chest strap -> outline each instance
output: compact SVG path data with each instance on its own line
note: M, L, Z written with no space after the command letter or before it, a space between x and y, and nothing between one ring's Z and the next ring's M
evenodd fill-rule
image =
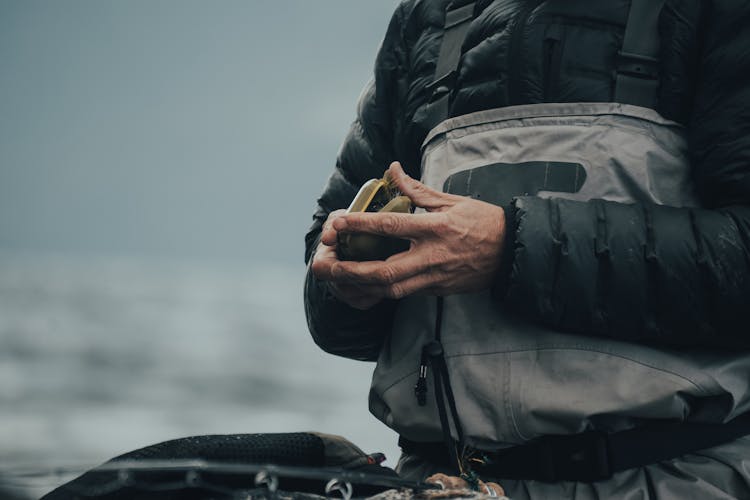
M660 42L658 26L659 16L665 0L632 0L623 39L621 50L617 54L614 82L613 101L655 109L659 84ZM454 88L461 57L461 50L475 15L476 2L471 2L461 6L455 6L453 1L448 7L445 17L442 40L432 83L428 87L430 98L426 107L423 123L429 131L449 116L452 92Z
M659 81L660 40L658 26L659 16L665 0L631 0L630 10L624 35L622 48L617 54L614 95L614 101L629 104L652 108L656 106Z
M452 91L454 87L461 56L461 50L469 30L471 22L474 18L476 1L462 6L454 6L457 2L451 2L446 12L441 46L432 83L428 87L431 96L426 108L425 125L429 131L449 116Z

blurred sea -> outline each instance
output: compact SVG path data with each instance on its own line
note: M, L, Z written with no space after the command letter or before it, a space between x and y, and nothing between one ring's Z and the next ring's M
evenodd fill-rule
M216 265L136 259L0 255L0 484L38 497L83 470L129 450L170 439L192 435L316 430L344 435L368 452L383 451L390 458L386 464L394 467L397 457L396 435L367 413L367 395L372 365L336 358L320 351L311 340L306 328L301 295L304 267L257 264ZM20 470L39 473L19 475Z

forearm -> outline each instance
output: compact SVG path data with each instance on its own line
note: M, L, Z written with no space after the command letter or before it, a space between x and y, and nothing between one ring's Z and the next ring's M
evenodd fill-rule
M680 208L635 204L629 205L604 201L578 202L523 197L516 201L517 229L514 242L513 266L504 295L505 307L531 319L565 331L605 336L631 341L665 343L673 345L719 347L750 347L750 337L743 328L750 303L750 255L747 244L750 231L750 209L742 206L713 210Z

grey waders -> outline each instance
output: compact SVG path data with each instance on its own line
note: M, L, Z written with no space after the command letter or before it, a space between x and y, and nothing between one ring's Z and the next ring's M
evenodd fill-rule
M670 349L598 337L562 333L516 318L486 292L437 298L413 296L400 301L391 335L387 338L374 373L370 398L370 411L410 443L442 443L454 462L465 459L463 447L493 456L515 448L525 450L549 436L590 436L592 432L624 442L624 433L662 423L707 425L714 430L750 411L750 355L739 352ZM614 103L533 104L483 111L444 120L450 109L451 84L459 64L460 49L473 14L474 4L449 9L434 83L432 103L422 120L431 130L423 145L422 181L433 188L506 206L515 195L583 201L655 204L679 207L698 206L693 193L684 128L652 111L658 80L658 40L656 22L661 3L634 0L622 50L620 70L615 77ZM735 420L730 433L715 432L708 440L670 439L691 442L666 456L644 452L645 459L631 467L611 467L613 447L594 445L594 462L600 469L577 475L575 465L556 464L554 459L545 459L552 469L529 480L497 473L510 498L750 498L750 438L740 437L750 431ZM438 471L456 473L456 469L406 452L399 471L412 479ZM598 228L589 248L575 250L598 255L604 267L609 258L628 259ZM578 230L559 217L546 221L560 236L548 258L557 259L566 249L565 232ZM691 427L680 427L675 436L691 435ZM524 259L524 247L516 247L514 259ZM539 297L551 296L550 290L538 289ZM660 448L657 431L652 448ZM543 446L531 454L544 455ZM576 452L564 459L575 462Z

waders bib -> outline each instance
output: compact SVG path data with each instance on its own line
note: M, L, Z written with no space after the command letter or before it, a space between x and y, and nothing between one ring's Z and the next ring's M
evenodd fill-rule
M391 334L387 338L373 376L369 407L373 414L409 441L434 443L446 440L446 450L457 442L475 449L490 452L525 444L550 435L573 435L594 430L610 435L662 421L722 424L750 411L750 354L662 348L598 337L562 333L517 318L486 292L443 297L410 296L400 301ZM617 77L619 101L632 103L576 103L523 105L478 112L441 121L428 135L422 147L422 182L435 189L506 206L516 196L693 207L698 204L693 192L684 128L646 107L656 86L637 91ZM750 498L750 439L736 436L709 450L662 459L657 463L593 476L590 483L568 481L502 480L510 498ZM444 45L459 43L465 35L473 4L448 12L441 58L437 66L432 111L436 117L447 111L449 90L443 87L458 66L458 56ZM407 455L400 471L410 477L438 469ZM576 251L607 252L606 237Z

